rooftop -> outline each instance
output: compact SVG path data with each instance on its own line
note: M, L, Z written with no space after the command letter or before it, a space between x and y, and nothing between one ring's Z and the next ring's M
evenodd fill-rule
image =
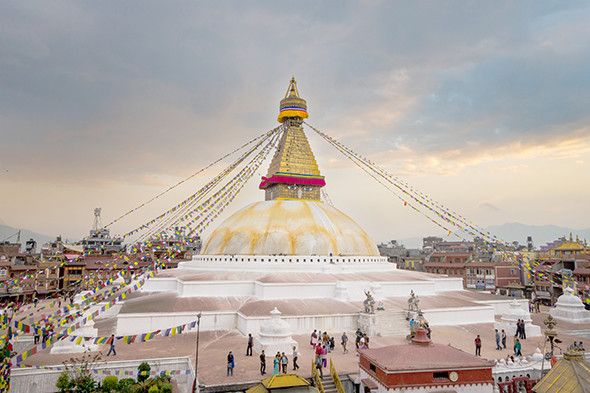
M490 368L494 366L493 362L480 357L475 356L449 345L432 343L428 345L407 344L405 345L395 345L372 349L360 350L361 356L365 357L382 369L390 373L412 371L424 370L486 368Z

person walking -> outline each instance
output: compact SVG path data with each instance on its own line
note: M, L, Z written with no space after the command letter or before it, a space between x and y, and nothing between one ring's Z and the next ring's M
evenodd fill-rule
M526 339L526 332L525 327L526 329L525 321L523 320L521 320L521 339Z
M273 375L278 375L279 373L280 354L278 351L273 360Z
M266 373L266 356L264 350L262 350L260 356L260 371L261 375L265 375Z
M253 343L253 338L251 333L248 334L248 338L247 347L246 356L254 356L252 355Z
M356 349L359 349L360 345L360 342L363 335L359 328L358 327L355 334L356 336L355 341Z
M317 331L315 328L314 330L311 334L310 339L310 344L313 348L314 347L317 345L317 337L318 339Z
M345 354L348 352L347 348L348 336L347 338L346 332L343 332L341 339L341 344L343 348L343 353Z
M504 349L508 348L506 347L507 337L506 333L504 329L502 329L501 332L501 340L503 349Z
M298 357L299 355L296 346L293 346L293 354L292 352L293 360L293 371L295 371L299 369L300 368L297 363Z
M498 329L495 329L495 336L496 346L496 350L502 350L501 343L501 337L499 332Z
M34 343L36 346L39 342L40 338L40 332L39 334L40 329L38 325L35 325L34 328Z
M321 355L316 355L315 364L315 366L318 371L320 375L320 378L323 378L323 374L322 359Z
M233 354L230 350L227 356L227 376L233 376L233 370L235 366L235 359Z
M288 357L284 354L286 353L282 352L280 360L282 371L283 375L287 373L288 363Z
M515 356L522 356L522 354L521 350L522 346L519 339L517 338L515 338L514 347L514 352Z
M110 344L110 348L106 356L109 356L112 352L114 356L118 355L116 354L115 345L116 339L114 335L111 335L110 339L109 340Z
M323 346L322 347L322 351L321 355L322 361L322 365L323 367L327 367L327 357L328 351L325 345Z
M481 346L482 344L480 336L478 334L474 341L475 343L475 356L481 356Z

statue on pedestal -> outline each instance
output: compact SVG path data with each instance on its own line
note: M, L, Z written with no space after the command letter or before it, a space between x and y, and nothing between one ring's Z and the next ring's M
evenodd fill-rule
M375 300L370 291L365 291L366 299L363 301L365 313L370 314L374 314L375 312Z
M408 310L406 318L408 320L414 319L416 316L419 310L420 310L419 305L420 300L419 299L411 289L410 296L408 299Z

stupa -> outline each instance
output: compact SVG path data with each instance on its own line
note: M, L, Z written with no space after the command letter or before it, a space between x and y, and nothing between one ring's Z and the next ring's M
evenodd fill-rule
M508 336L514 336L516 333L516 326L519 319L525 322L525 332L528 337L536 337L541 336L541 330L540 326L534 325L531 318L529 311L524 309L515 299L511 302L508 310L502 314L501 321L495 324L498 330L504 329Z
M300 96L296 81L293 77L279 106L278 121L285 126L266 175L261 180L259 187L264 193L264 200L250 204L230 216L207 236L201 253L177 268L162 271L146 282L140 293L125 301L116 319L116 335L135 334L193 321L197 312L202 312L201 330L236 330L245 335L250 333L258 338L269 318L269 314L275 307L281 311L281 320L287 324L292 335L307 334L314 329L325 331L354 331L358 328L367 291L374 293L380 306L401 329L387 328L384 335L404 334L407 323L404 312L410 290L420 296L422 309L431 326L492 323L510 302L499 297L463 291L463 279L397 269L395 265L380 256L375 243L364 229L346 214L321 200L321 190L327 183L321 172L302 125L308 114L307 102Z
M590 322L590 311L586 310L582 301L579 297L574 295L574 290L570 287L564 288L564 293L558 298L554 308L550 310L550 313L554 318L575 323L586 323Z

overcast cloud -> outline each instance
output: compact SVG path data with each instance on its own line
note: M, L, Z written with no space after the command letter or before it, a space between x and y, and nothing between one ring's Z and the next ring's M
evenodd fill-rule
M114 215L243 142L275 126L277 105L293 73L310 108L310 122L457 208L462 209L484 225L509 221L584 226L590 216L587 200L590 195L590 3L583 1L464 2L316 1L285 2L103 1L99 2L39 1L2 1L0 9L0 218L10 224L47 232L63 232L74 236L87 227L93 205L105 206ZM364 210L362 198L343 196L340 205L379 238L413 236L430 228L418 219L403 228L384 223ZM326 147L314 145L322 169L328 177L332 199L346 192L345 172L353 169ZM404 212L392 211L385 193L374 203L397 221ZM467 192L465 179L487 176L476 193ZM558 174L567 193L553 182ZM67 223L56 219L75 211Z

